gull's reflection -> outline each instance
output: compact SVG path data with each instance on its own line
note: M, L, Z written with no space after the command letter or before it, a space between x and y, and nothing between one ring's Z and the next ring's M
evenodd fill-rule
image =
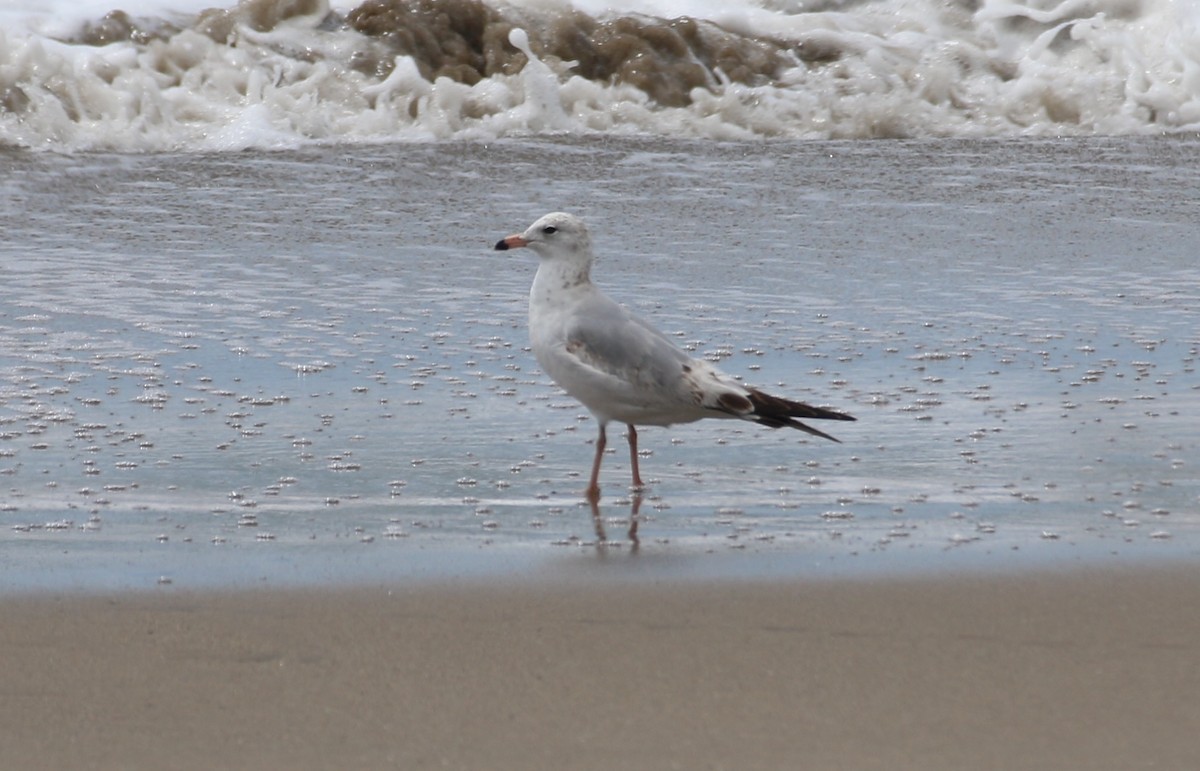
M638 527L640 519L640 510L644 497L639 490L633 494L630 505L629 527L626 534L630 544L630 553L637 553L640 543L638 532ZM608 540L604 521L598 501L589 498L589 503L591 510L596 536L596 544L598 549L604 549L610 545L616 545L616 543Z

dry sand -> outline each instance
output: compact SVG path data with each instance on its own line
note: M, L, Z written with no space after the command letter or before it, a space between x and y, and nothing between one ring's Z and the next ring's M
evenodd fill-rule
M170 588L159 594L2 600L3 696L0 700L4 768L24 769L732 768L893 769L1200 769L1200 567L1157 570L1113 570L1003 578L979 576L836 583L490 586L193 594Z

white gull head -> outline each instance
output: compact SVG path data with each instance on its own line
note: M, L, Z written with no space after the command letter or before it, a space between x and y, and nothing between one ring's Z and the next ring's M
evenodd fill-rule
M497 242L494 249L501 250L528 247L544 260L559 260L590 263L592 257L590 239L586 226L579 218L567 213L553 212L541 217L522 233L509 236Z

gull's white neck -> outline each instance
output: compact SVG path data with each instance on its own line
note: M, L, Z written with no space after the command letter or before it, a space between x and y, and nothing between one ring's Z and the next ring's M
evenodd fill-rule
M588 293L594 290L590 277L590 260L577 259L542 258L540 262L530 292L530 314L557 309L569 304L582 294Z

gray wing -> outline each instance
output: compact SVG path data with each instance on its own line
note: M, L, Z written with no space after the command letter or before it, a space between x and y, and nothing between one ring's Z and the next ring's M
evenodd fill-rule
M728 393L744 395L746 390L707 362L694 359L654 328L597 291L574 307L555 342L534 347L540 364L559 385L603 420L616 420L639 425L666 425L697 420L707 416L739 417L751 407L744 397L736 406L728 403Z
M685 365L691 362L691 358L663 334L621 306L599 294L583 307L566 330L567 349L587 365L651 394L679 393Z
M741 418L772 427L790 426L835 441L834 437L800 422L799 418L854 420L852 416L769 395L740 383L704 360L693 359L658 330L599 293L580 303L563 330L565 338L538 357L555 380L603 420L616 419L633 424L667 425L710 417Z

